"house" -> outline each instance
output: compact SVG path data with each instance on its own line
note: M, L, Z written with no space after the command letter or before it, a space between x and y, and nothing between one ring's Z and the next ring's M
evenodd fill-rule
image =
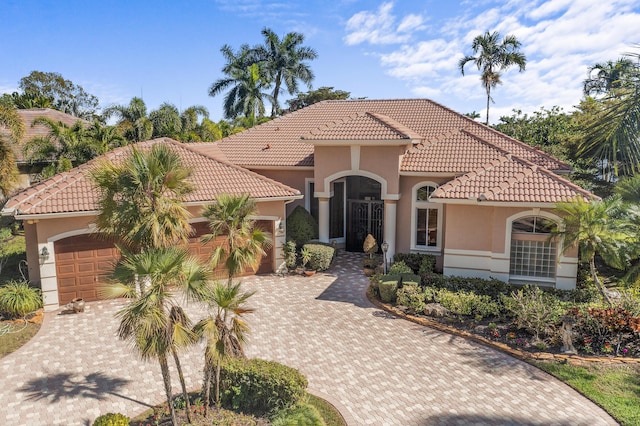
M47 118L55 122L60 122L70 127L74 125L79 120L88 126L90 123L77 117L49 108L34 108L30 109L20 109L16 111L25 125L25 133L21 140L11 142L19 174L19 179L16 190L26 188L33 183L31 175L39 171L43 165L32 165L24 155L24 148L26 143L37 137L45 137L49 134L49 130L44 124L32 124L36 119L42 117ZM0 126L0 131L3 135L8 136L8 132L4 127Z
M185 162L195 168L194 181L197 189L189 203L197 223L200 208L221 192L248 193L257 200L262 224L277 235L275 247L262 271L273 271L282 256L286 215L301 204L319 221L319 240L359 252L366 235L371 232L379 243L388 242L388 258L398 251L435 254L438 265L446 275L492 278L518 283L532 283L564 289L575 288L577 271L577 247L561 255L561 242L550 238L550 232L561 220L553 211L555 203L595 197L562 176L570 172L570 166L545 153L509 137L427 99L324 101L288 114L215 143L180 144L167 138L138 144L168 143L179 152ZM1 213L24 220L31 280L41 282L47 306L54 308L76 294L89 299L95 297L95 280L115 258L112 247L102 247L91 236L91 223L96 214L96 198L87 175L96 160L31 187L11 198ZM129 148L119 148L105 155L108 159L124 155ZM200 247L196 238L192 248Z

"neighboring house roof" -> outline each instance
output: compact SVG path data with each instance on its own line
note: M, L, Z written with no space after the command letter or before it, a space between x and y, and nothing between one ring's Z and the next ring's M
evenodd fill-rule
M449 142L445 138L454 139L463 132L474 134L476 139L465 139L465 143L456 147L457 155L471 157L474 150L482 150L475 145L483 143L496 149L496 158L505 151L555 171L569 172L570 166L538 150L489 128L465 116L427 99L406 99L402 100L330 100L317 103L218 141L220 148L231 162L250 168L270 167L313 166L313 145L304 140L342 140L347 137L351 140L362 140L372 136L374 141L383 139L382 135L398 137L404 135L413 140L423 140L424 146L433 141ZM430 166L435 161L407 159L403 163L401 171L436 172ZM474 167L460 171L467 172L483 163L475 163ZM205 144L199 144L195 149L201 149ZM438 164L438 171L446 167ZM450 156L448 161L456 160Z
M35 119L41 117L45 117L57 122L61 122L69 127L73 125L79 120L89 125L90 123L87 121L60 111L48 108L36 108L32 109L21 109L17 110L18 115L20 116L25 126L25 133L23 138L18 141L13 141L12 147L18 164L28 162L24 157L24 145L32 139L36 137L43 137L49 135L49 129L43 124L32 125ZM4 135L8 135L8 131L4 127L0 126L0 130Z
M202 203L214 201L217 195L222 193L239 194L248 194L255 199L293 199L301 197L299 191L258 174L192 149L193 144L184 144L168 138L161 138L136 144L137 149L148 149L155 144L167 144L179 154L184 164L192 169L191 181L196 189L185 197L187 203ZM97 211L99 194L90 176L92 170L106 160L117 162L122 161L131 152L131 146L126 146L109 152L69 171L57 175L22 191L10 198L3 210L3 214L28 215L93 212Z

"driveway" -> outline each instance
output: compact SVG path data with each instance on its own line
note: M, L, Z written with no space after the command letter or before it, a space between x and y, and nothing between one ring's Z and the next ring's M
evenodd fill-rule
M364 297L367 280L362 274L359 255L341 252L332 270L309 278L266 276L244 278L245 287L256 291L250 302L257 311L249 316L252 333L247 349L248 356L272 359L301 370L309 378L309 390L333 403L351 425L616 425L604 411L567 386L534 367L487 347L393 317L372 306ZM7 417L2 425L89 425L100 413L119 412L134 416L163 400L163 388L157 363L140 361L128 346L115 337L117 323L113 315L124 303L120 300L89 303L84 313L67 315L56 312L47 314L41 331L25 346L0 361L0 416ZM189 388L197 388L201 379L202 347L197 347L182 356ZM174 378L174 389L178 391L178 380Z

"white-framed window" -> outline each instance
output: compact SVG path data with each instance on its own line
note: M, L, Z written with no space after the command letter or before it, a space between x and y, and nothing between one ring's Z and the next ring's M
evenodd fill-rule
M555 281L558 250L557 243L551 236L557 225L553 220L540 216L526 216L513 221L511 228L510 261L510 278L515 281L530 279L537 281Z
M412 193L412 236L411 241L412 249L419 250L440 250L442 245L442 204L432 202L430 198L433 193L437 188L437 184L430 182L423 182L414 186Z

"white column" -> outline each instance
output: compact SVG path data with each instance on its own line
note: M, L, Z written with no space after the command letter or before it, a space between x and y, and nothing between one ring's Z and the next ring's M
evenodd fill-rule
M318 218L319 234L319 240L322 242L329 243L329 217L330 213L329 202L330 198L318 198L319 204Z
M392 261L395 253L396 239L396 214L397 200L384 200L384 240L389 244L389 248L387 252L387 260L390 264Z

